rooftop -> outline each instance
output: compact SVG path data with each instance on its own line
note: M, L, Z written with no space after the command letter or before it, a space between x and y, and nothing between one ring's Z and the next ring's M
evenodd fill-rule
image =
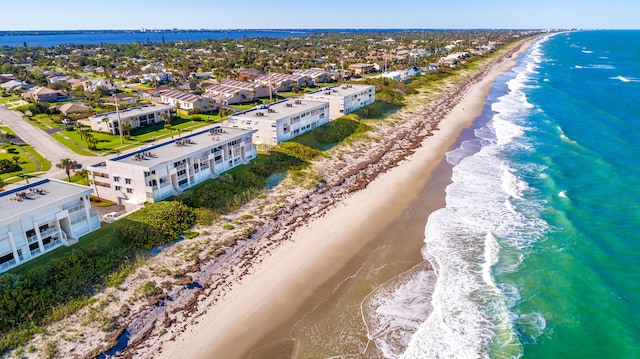
M324 101L309 100L307 99L300 98L296 99L288 99L268 105L264 105L252 108L252 109L237 113L229 116L230 119L237 118L241 118L245 119L249 117L256 120L271 121L276 121L283 118L303 112L307 111L322 105L329 105Z
M158 144L139 149L107 160L117 162L148 168L176 159L180 159L189 153L203 151L217 144L223 144L230 140L251 132L253 131L234 128L223 127L213 125L192 134L184 135L178 138L162 142ZM104 163L90 166L95 168L104 166Z
M355 93L362 91L369 88L373 88L376 86L370 85L348 84L344 84L342 85L338 85L327 87L322 88L316 91L309 93L305 95L322 96L324 95L329 96L334 96L341 97L348 96Z
M72 198L93 193L92 188L76 184L53 179L45 179L39 181L1 192L0 193L0 222L13 221L13 217L18 217L27 212Z

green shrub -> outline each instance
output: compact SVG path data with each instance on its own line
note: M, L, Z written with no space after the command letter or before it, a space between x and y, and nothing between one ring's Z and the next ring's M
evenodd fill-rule
M127 217L118 221L114 226L116 235L124 242L147 249L175 240L183 233L192 227L195 221L196 217L194 210L180 202L176 201L165 201L163 202L153 203Z
M283 150L283 152L287 154L295 157L305 161L309 161L318 156L321 155L321 151L317 149L312 148L303 144L294 142L284 142L279 145Z
M226 224L222 226L224 228L222 229L228 230L232 230L236 227L232 224Z

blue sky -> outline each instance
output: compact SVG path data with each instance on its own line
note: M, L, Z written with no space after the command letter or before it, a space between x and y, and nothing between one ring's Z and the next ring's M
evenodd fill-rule
M640 29L640 0L613 0L607 1L581 0L549 0L529 1L507 0L468 0L446 1L395 0L391 1L331 0L304 1L246 0L239 1L227 0L200 1L192 0L167 1L163 0L111 0L107 2L68 0L58 2L54 1L31 0L27 2L0 0L0 11L2 15L0 30L127 29L164 29L171 28L192 29L203 28L212 29L265 28L448 28L571 28Z

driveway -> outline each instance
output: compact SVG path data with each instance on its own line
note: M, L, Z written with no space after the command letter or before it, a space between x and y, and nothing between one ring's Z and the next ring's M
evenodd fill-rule
M47 177L60 178L67 177L63 170L59 169L54 165L64 158L69 158L76 161L85 168L88 165L96 163L101 161L101 157L87 156L80 155L75 153L60 143L43 131L22 118L19 112L15 112L8 109L4 106L0 106L0 120L14 131L19 138L33 147L52 163L52 168L46 175Z

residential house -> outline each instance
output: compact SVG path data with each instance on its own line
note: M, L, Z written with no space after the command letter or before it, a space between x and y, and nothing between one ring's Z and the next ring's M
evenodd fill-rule
M309 69L305 70L294 70L292 74L297 75L305 76L311 79L311 82L306 85L308 86L312 86L318 83L325 83L331 81L325 70L319 69Z
M6 91L14 91L26 89L27 89L34 86L18 80L13 79L0 84L0 88L4 89Z
M100 228L100 223L97 211L90 206L89 195L94 192L92 188L53 179L45 179L8 190L0 193L0 273L19 265L63 245L69 246L78 242L79 237Z
M116 94L112 96L106 96L101 98L100 100L103 104L115 106L117 98L118 105L132 105L138 103L138 96L134 94L119 93L121 94Z
M269 90L267 86L261 84L225 79L218 84L207 87L205 93L202 95L212 99L220 104L225 105L248 102L254 101L257 98L269 96Z
M161 102L167 104L175 106L179 110L183 110L192 113L202 113L211 111L217 108L219 104L207 97L190 94L174 90L173 90L160 93L160 98Z
M110 93L115 92L116 88L109 80L100 78L90 78L83 81L83 91L92 93L97 91L101 88L105 90Z
M342 84L323 88L313 92L305 94L306 99L318 101L325 101L329 103L330 111L330 121L375 102L375 86L371 85Z
M271 88L276 91L285 92L292 91L294 87L301 88L311 86L314 84L310 76L302 74L297 74L269 73L269 74L261 76L255 79L255 82L260 84L268 88Z
M0 74L0 84L7 82L11 80L15 80L15 76L13 74L7 73L5 74Z
M89 166L94 187L101 198L105 198L129 207L134 207L147 202L156 202L171 196L178 195L185 190L208 179L213 178L230 169L243 164L256 157L256 147L251 141L253 131L216 126L212 126L191 134L167 141L106 160L98 164Z
M287 99L273 104L260 106L249 110L233 114L229 116L228 121L229 126L245 129L255 130L253 137L253 142L257 144L276 145L329 122L329 103L322 101L317 101L305 99Z
M57 102L60 98L65 97L58 92L58 91L44 87L37 86L30 90L23 93L22 96L24 99L28 99L37 102Z
M405 81L411 78L411 77L419 75L420 72L418 68L414 66L413 66L404 70L400 70L383 73L380 77L385 78L391 79L395 81Z
M265 72L263 71L251 68L242 68L237 71L236 79L242 81L244 80L251 81L265 74Z
M375 70L374 64L373 64L356 63L349 66L348 68L352 71L354 75L362 76L362 75L374 72Z
M163 104L150 104L118 111L115 111L94 115L83 121L88 124L93 131L107 132L115 135L119 133L119 123L122 124L128 123L132 129L150 125L161 122L175 110L175 106Z
M56 107L59 111L65 115L68 115L74 113L83 113L93 110L83 102L71 102L69 103L57 106Z

